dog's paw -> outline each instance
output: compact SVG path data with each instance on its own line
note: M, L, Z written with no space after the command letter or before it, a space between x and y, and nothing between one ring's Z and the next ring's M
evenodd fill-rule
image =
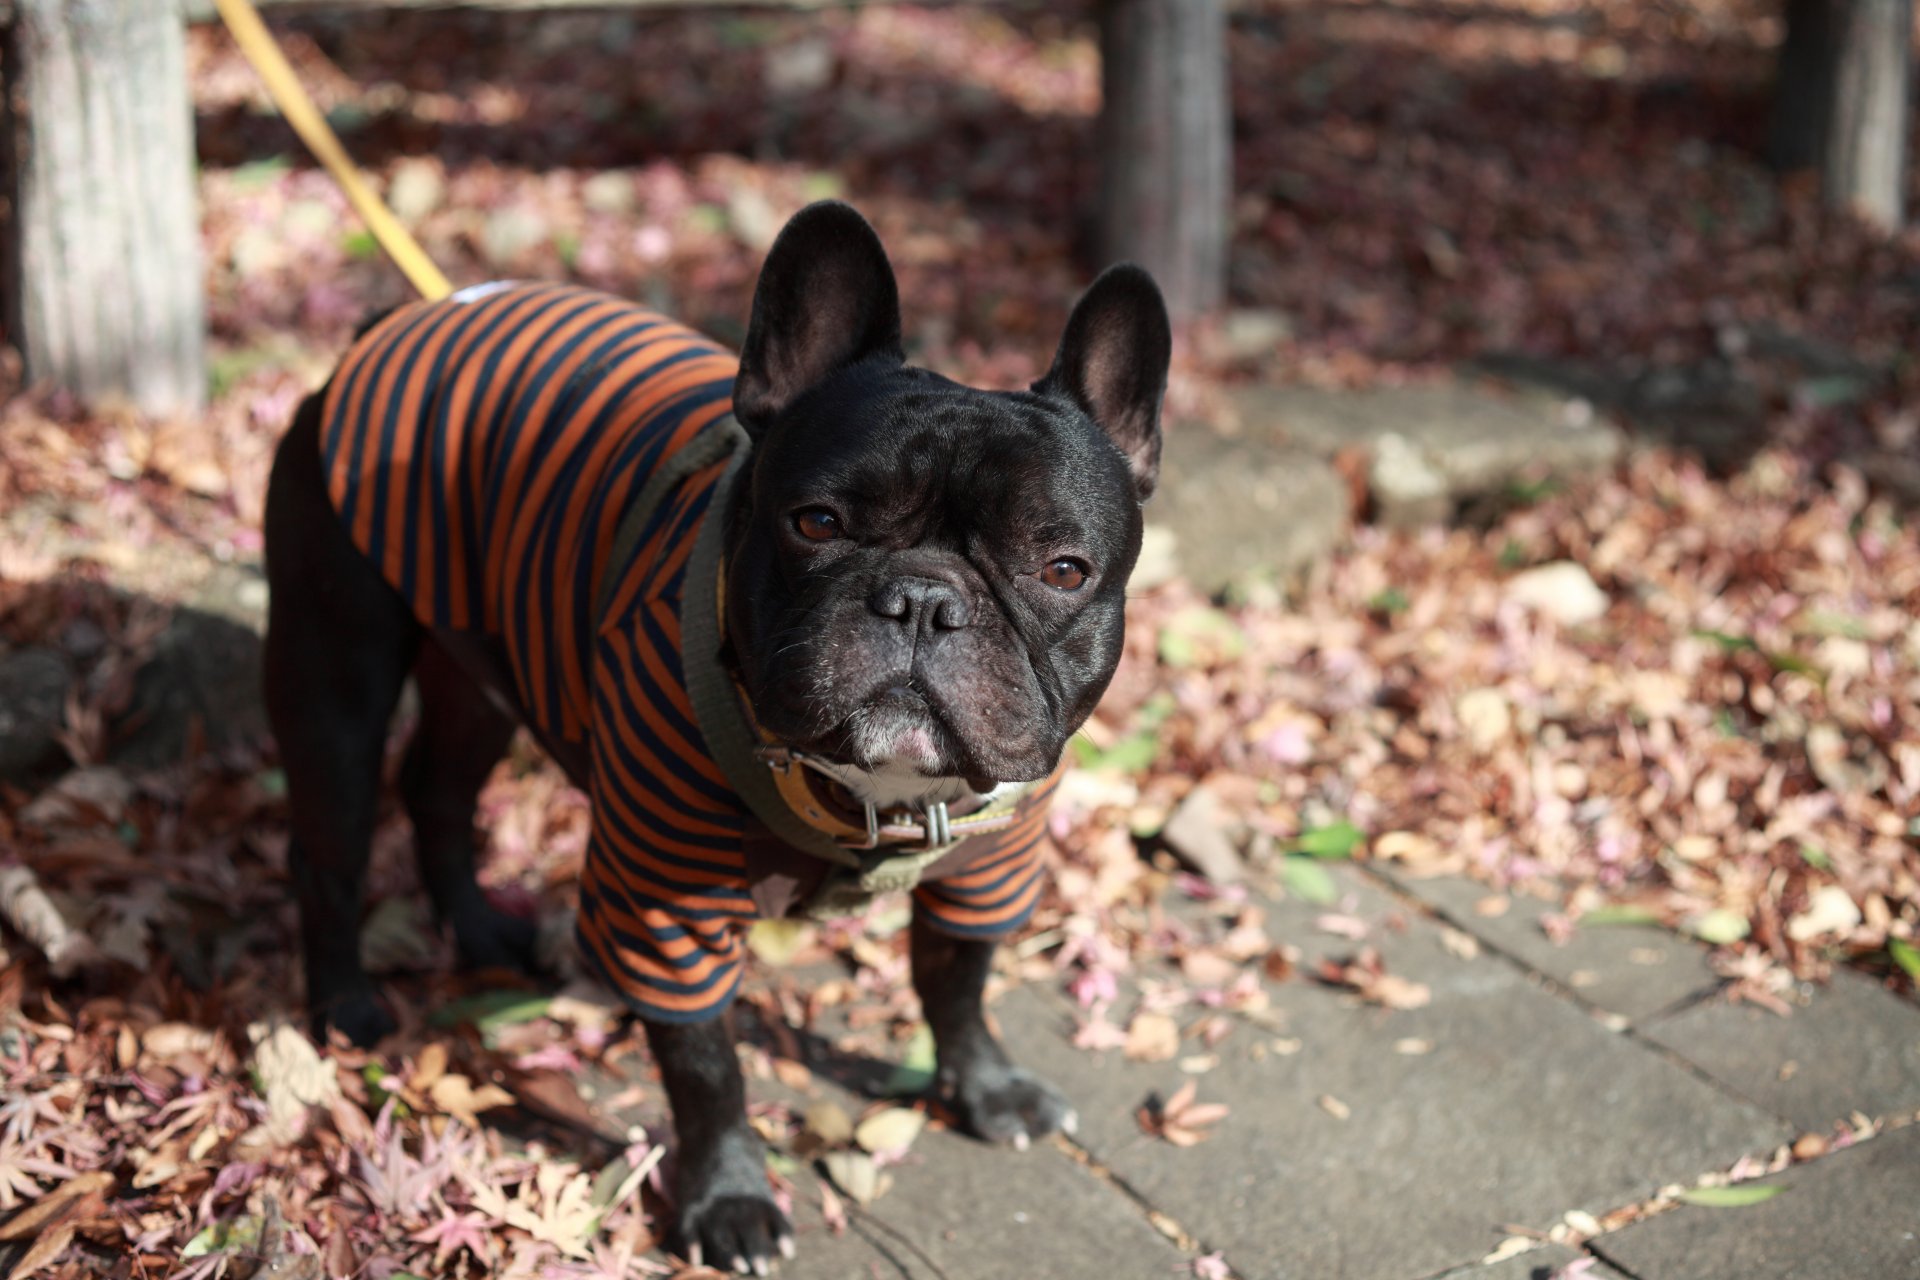
M396 1021L381 1003L372 988L339 994L322 1002L315 1009L312 1028L315 1039L324 1045L328 1027L340 1031L354 1045L361 1048L370 1048L396 1029Z
M1023 1151L1032 1140L1060 1131L1072 1134L1077 1126L1077 1116L1064 1096L1046 1080L1017 1066L996 1063L979 1066L955 1082L950 1100L964 1128L983 1140L1010 1144Z
M469 972L498 968L529 974L538 972L537 926L533 921L510 914L481 900L452 921L461 967Z
M683 1213L678 1227L686 1259L693 1265L759 1276L769 1276L775 1257L791 1259L795 1253L792 1228L768 1193L724 1194Z
M676 1228L679 1250L690 1263L743 1274L768 1275L776 1257L792 1258L795 1249L791 1225L773 1201L765 1168L765 1148L760 1138L744 1125L723 1134L701 1154L683 1151L678 1194L680 1208Z

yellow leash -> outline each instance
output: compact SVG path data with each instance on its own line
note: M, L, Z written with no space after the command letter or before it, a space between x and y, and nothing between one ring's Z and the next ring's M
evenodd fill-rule
M378 244L424 298L435 301L450 294L453 287L403 225L362 180L340 142L299 81L250 0L215 0L216 7L241 51L259 75L279 109L309 149L333 177Z

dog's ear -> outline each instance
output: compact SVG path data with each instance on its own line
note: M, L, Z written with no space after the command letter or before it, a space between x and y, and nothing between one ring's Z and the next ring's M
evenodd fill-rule
M837 201L821 201L803 208L782 228L759 275L734 392L735 417L756 437L794 400L834 372L871 357L904 362L897 288L893 272L875 230L851 206Z
M1104 430L1128 461L1138 499L1144 502L1156 488L1161 450L1160 407L1166 386L1171 350L1171 326L1160 291L1148 272L1130 263L1109 267L1075 305L1049 373L1031 388L1040 395L1065 396Z

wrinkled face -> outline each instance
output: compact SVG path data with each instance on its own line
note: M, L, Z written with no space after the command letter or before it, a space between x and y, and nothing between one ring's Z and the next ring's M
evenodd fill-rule
M1158 417L1172 343L1164 304L1148 273L1125 264L1106 271L1076 303L1048 374L1027 393L978 392L904 364L896 282L874 230L849 206L825 201L798 212L774 243L758 282L734 393L734 413L754 440L751 476L728 518L727 650L761 725L787 744L890 779L963 778L974 790L1046 776L1110 679L1121 651L1125 584L1141 544L1140 504L1154 488L1160 445Z
M727 592L728 639L746 691L762 724L785 743L867 769L909 769L926 777L964 777L975 787L1045 777L1104 690L1121 652L1125 582L1140 548L1141 520L1133 476L1109 437L1075 405L1055 396L979 392L905 365L871 362L841 371L794 402L762 440L733 529Z

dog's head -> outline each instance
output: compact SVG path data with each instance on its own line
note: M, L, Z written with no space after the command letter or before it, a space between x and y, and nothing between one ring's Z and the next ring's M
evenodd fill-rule
M1159 413L1171 350L1168 318L1156 284L1139 267L1117 266L1101 276L1075 306L1049 372L1027 392L978 391L904 363L895 277L874 230L847 205L822 202L797 213L775 242L759 280L734 395L735 414L756 442L749 476L729 533L726 615L730 653L761 724L789 745L877 774L965 780L974 790L1047 775L1110 681L1122 649L1125 586L1142 543L1141 505L1155 487L1160 449Z

